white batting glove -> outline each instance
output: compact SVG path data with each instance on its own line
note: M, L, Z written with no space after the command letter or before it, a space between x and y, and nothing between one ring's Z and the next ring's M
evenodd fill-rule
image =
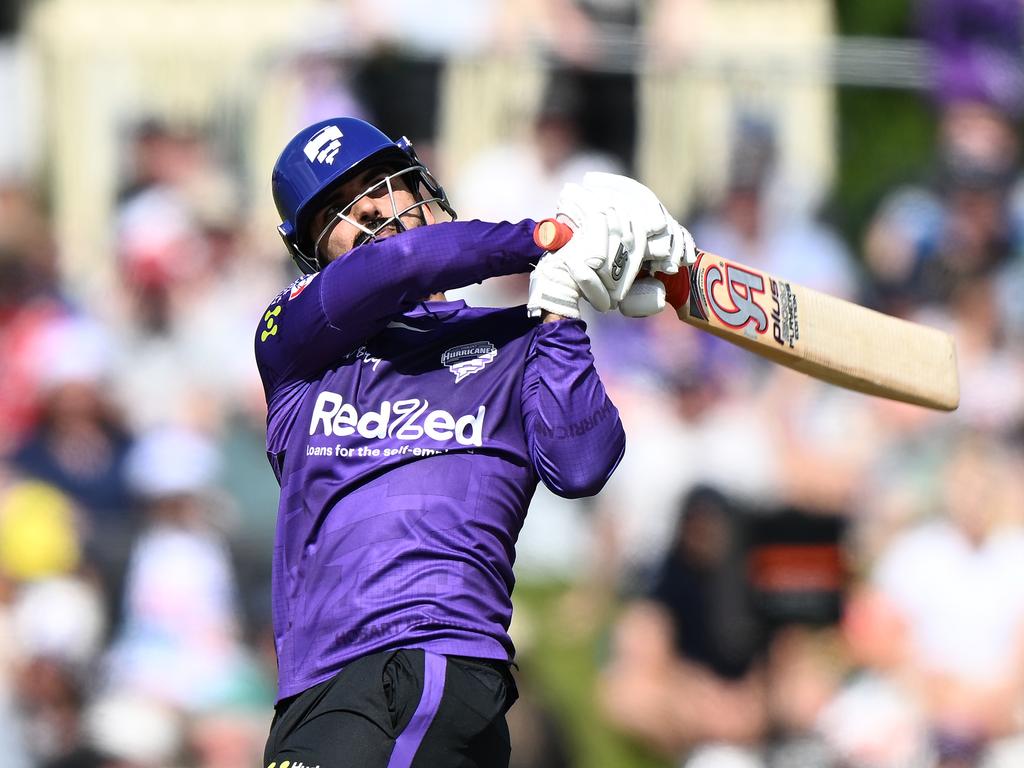
M600 311L614 308L626 293L641 266L640 260L631 257L637 240L630 221L623 213L625 206L616 207L611 194L604 191L589 190L576 183L566 183L562 189L558 202L556 218L573 230L573 238L558 251L566 257L566 263L587 299ZM639 239L645 242L646 232L642 232Z
M580 318L580 299L585 295L567 262L564 252L570 250L570 243L558 251L545 254L530 275L527 308L530 317L541 317L546 311L568 318ZM605 311L611 307L611 303L600 279L592 269L577 265L574 273L582 276L590 285L589 291L598 298L595 307Z
M641 262L648 271L675 275L682 266L688 266L696 261L696 248L692 235L673 218L657 197L648 187L629 177L609 173L590 172L584 175L582 187L605 197L628 223L624 225L633 232L638 242L633 259Z

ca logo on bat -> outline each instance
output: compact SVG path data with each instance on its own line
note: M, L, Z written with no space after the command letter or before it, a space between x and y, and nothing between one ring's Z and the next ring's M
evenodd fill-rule
M764 334L770 326L767 312L759 305L755 296L765 292L764 277L742 269L733 264L717 264L709 266L704 276L705 290L709 306L720 322L733 329L742 329L752 323L757 334ZM716 292L716 287L722 290Z

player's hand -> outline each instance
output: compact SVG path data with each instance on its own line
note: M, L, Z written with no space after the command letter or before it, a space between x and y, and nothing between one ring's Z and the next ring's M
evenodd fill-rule
M538 317L548 312L568 318L580 318L580 299L585 295L601 312L611 308L611 302L601 280L591 268L578 265L571 270L564 253L571 250L568 245L558 251L544 255L530 275L529 290L527 305L529 316ZM584 294L577 275L589 284L589 295ZM592 301L589 296L596 296L597 302Z
M641 266L642 247L634 258L635 245L646 241L647 230L637 232L630 205L615 192L604 190L591 190L574 183L567 183L561 190L555 218L570 228L573 234L571 240L559 250L586 298L600 311L615 308L628 291ZM607 306L603 305L604 293L607 297Z
M609 173L589 172L583 177L582 188L605 197L628 222L637 242L631 260L640 262L651 273L676 274L680 268L696 262L696 248L692 235L673 218L657 197L648 187L629 177ZM613 299L622 299L613 293Z

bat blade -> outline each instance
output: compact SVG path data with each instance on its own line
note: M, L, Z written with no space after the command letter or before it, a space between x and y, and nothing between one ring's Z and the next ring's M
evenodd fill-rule
M955 410L959 403L959 383L954 339L943 331L884 314L784 280L763 271L699 250L697 260L689 269L672 276L657 276L666 284L667 296L681 320L783 365L847 389L945 411Z
M954 339L943 331L887 315L787 281L763 271L700 250L694 264L676 275L657 275L666 287L666 298L683 321L773 361L832 384L864 393L944 411L956 410L959 403L959 381ZM537 245L555 251L571 238L572 230L560 221L549 218L538 224L533 235Z

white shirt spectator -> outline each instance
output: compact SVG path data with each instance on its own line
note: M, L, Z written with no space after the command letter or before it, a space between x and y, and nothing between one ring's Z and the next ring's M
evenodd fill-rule
M875 582L907 617L912 642L924 665L933 671L980 683L996 683L1013 662L1024 630L1024 532L1016 529L994 532L982 543L974 547L954 524L937 522L910 531L896 539L879 563L875 573Z

